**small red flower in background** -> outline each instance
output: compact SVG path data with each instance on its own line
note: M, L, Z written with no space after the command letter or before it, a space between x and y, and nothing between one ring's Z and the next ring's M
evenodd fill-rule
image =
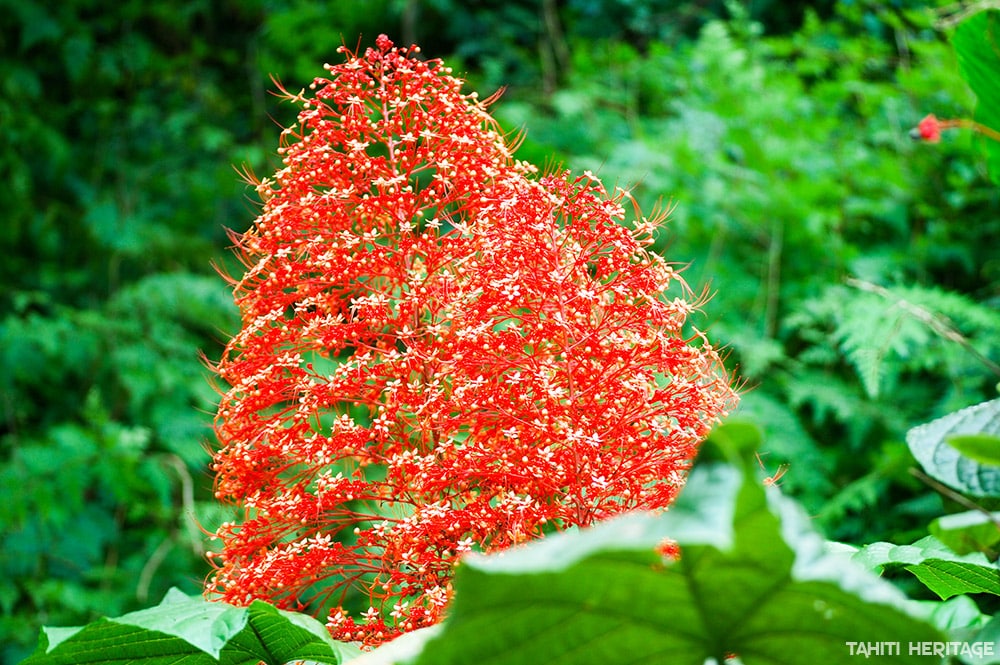
M992 128L970 119L963 118L955 119L940 119L931 114L924 117L916 127L910 131L910 136L915 140L921 140L933 143L940 143L942 131L948 129L966 129L982 135L994 141L1000 141L1000 132Z
M916 129L916 138L929 142L934 143L940 142L942 129L942 124L935 115L931 114L921 120Z
M351 55L310 86L315 92L286 95L302 107L297 125L282 133L283 169L256 185L266 205L253 228L238 239L247 271L234 287L243 322L216 371L230 387L218 405L217 497L243 508L244 518L217 530L223 545L206 591L237 605L258 599L322 614L335 638L372 645L439 620L450 596L452 568L464 551L494 551L573 525L583 526L627 510L664 508L676 497L701 438L737 401L715 351L701 333L681 331L695 305L675 270L646 248L663 215L624 226L626 192L608 196L594 175L545 174L515 158L485 106L438 61L420 62L382 36L362 57Z

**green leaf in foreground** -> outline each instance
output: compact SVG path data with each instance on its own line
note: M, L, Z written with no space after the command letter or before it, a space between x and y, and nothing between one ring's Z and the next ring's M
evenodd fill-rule
M966 408L910 430L906 438L910 450L927 474L957 490L976 496L1000 496L1000 467L982 464L959 453L947 440L956 436L981 435L1000 436L1000 399L996 399Z
M904 645L898 655L880 657L880 663L928 662L907 652L906 643L944 640L937 630L908 613L917 609L895 587L851 561L848 555L829 553L823 540L810 530L808 517L771 487L768 491L730 466L704 465L695 469L679 501L665 515L632 514L574 533L556 536L498 555L468 557L459 567L454 581L455 595L448 619L434 631L404 636L405 645L390 643L350 663L356 665L403 663L446 665L454 663L575 665L623 663L660 663L701 665L713 657L719 664L730 654L737 654L744 665L800 665L856 663L848 643L897 641ZM667 536L681 544L683 554L678 561L664 560L654 549Z
M1000 86L996 85L1000 78L1000 11L993 9L977 13L960 23L953 37L953 45L957 53L961 75L976 95L978 100L975 116L976 121L996 131L1000 131ZM994 183L1000 185L1000 142L985 138L984 145L987 156L988 170Z
M950 660L945 662L952 663L960 662L968 665L985 665L1000 661L1000 634L997 630L999 623L987 615L981 613L975 601L968 596L962 595L943 601L920 601L927 620L948 634L948 642L957 643L958 648L952 650L953 654L960 656L959 660Z
M993 644L994 646L992 655L984 655L979 657L963 658L964 662L970 665L983 665L1000 662L1000 614L997 614L991 619L975 634L967 641L972 642L976 642L984 644Z
M929 527L930 533L957 554L966 554L972 552L995 553L1000 545L1000 513L986 513L975 509L965 512L946 515L932 521Z
M21 665L84 665L92 663L142 663L146 665L255 665L260 662L277 665L299 660L336 665L360 652L355 648L333 641L324 627L311 617L279 610L259 600L245 609L208 601L172 590L159 606L111 619L103 619L81 628L44 628L38 650Z
M953 552L931 535L911 545L899 546L882 542L866 546L854 555L855 560L872 569L899 566L912 573L927 587L943 599L966 593L989 593L1000 596L1000 572L995 564L991 562L981 553L959 555Z
M985 465L1000 466L1000 437L984 434L957 434L945 437L945 442L964 456Z
M975 601L967 595L960 595L945 601L918 601L920 605L926 613L924 616L931 624L948 633L950 640L957 640L971 641L976 632L989 622L990 617L981 613Z
M728 461L732 463L740 463L755 459L755 454L761 447L763 436L761 428L754 422L732 419L714 428L699 452L698 462L702 463L706 461Z

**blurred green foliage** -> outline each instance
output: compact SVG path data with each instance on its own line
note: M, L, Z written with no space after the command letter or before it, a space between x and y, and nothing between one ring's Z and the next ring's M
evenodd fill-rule
M205 471L214 396L200 352L211 356L237 324L231 297L209 264L227 242L225 226L239 226L251 214L231 163L261 160L266 120L247 111L245 36L259 25L259 14L240 14L241 4L187 3L180 10L167 4L70 2L64 3L1 2L0 36L2 40L0 176L6 184L0 237L4 258L0 263L0 589L0 656L5 663L20 660L42 622L70 624L158 600L171 585L196 591L205 572L204 539L195 519L212 520L211 482Z
M658 248L672 261L691 264L684 274L695 290L709 284L713 295L698 323L730 348L730 363L748 384L740 414L764 430L767 468L790 464L781 485L804 503L830 537L860 543L882 540L914 541L942 501L906 473L913 461L902 440L908 426L995 395L1000 271L1000 197L969 134L948 133L940 145L913 144L906 133L926 114L968 118L974 105L935 9L921 2L752 2L597 0L534 1L368 0L346 3L269 0L176 3L0 0L0 180L6 183L0 244L0 581L0 660L16 663L35 644L38 626L75 624L148 606L173 585L195 593L206 572L202 531L221 518L206 469L214 398L203 356L214 358L239 324L225 285L210 264L228 264L226 228L244 229L256 214L253 199L232 168L242 164L262 174L275 169L276 124L289 123L291 108L268 96L270 74L292 88L306 85L341 46L364 48L380 32L447 60L483 94L510 86L493 110L506 129L528 131L519 156L542 165L594 170L610 185L629 185L647 212L659 198L677 205Z

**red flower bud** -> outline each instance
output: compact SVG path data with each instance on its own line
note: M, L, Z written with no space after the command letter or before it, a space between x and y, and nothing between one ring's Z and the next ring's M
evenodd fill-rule
M911 132L911 136L917 140L922 140L933 143L939 142L941 138L942 124L932 113L921 120L916 129Z

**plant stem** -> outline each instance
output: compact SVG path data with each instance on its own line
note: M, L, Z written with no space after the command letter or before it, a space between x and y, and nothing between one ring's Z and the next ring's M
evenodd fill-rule
M924 483L943 496L957 503L966 509L978 512L986 516L991 523L1000 531L1000 522L995 515L988 510L971 500L931 477L921 470L911 466L909 473Z
M856 278L848 278L846 281L847 285L861 290L876 294L894 302L894 304L910 315L928 326L937 334L946 339L957 343L978 360L994 374L1000 377L1000 366L974 348L968 339L941 317L923 307L896 296L884 287Z

